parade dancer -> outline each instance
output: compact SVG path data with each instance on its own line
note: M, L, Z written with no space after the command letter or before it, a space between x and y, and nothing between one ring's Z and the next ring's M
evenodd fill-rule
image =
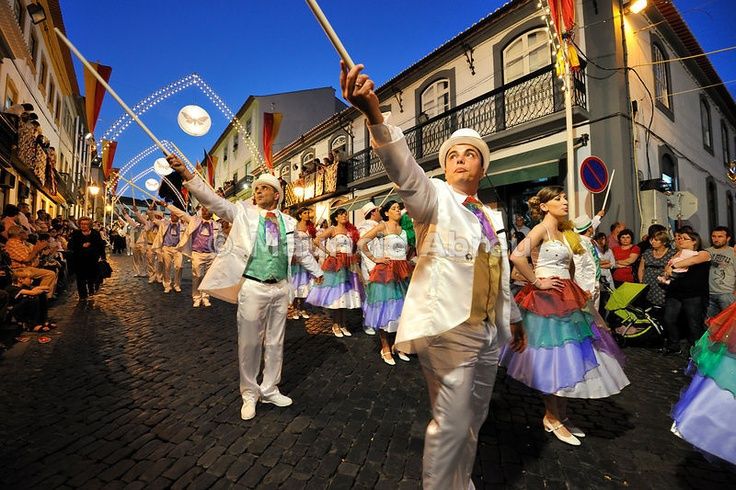
M163 276L163 283L164 293L169 293L172 289L177 292L181 292L181 282L183 259L183 254L178 248L182 236L187 226L181 221L182 215L188 218L188 214L172 205L168 205L164 202L159 202L159 206L166 207L170 212L170 218L164 218L159 226L157 235L154 241L153 249L157 250L162 262Z
M291 281L295 294L291 319L309 319L310 317L304 309L304 301L312 287L312 276L309 272L299 261L296 257L292 259L291 272ZM316 236L316 229L310 218L311 212L310 208L305 207L296 212L299 219L294 234L295 247L301 250L305 250L310 254L313 248L312 241Z
M218 196L198 177L194 177L175 155L167 157L171 165L184 178L186 189L204 205L232 224L231 231L226 242L200 286L215 297L238 305L237 319L238 329L238 353L240 377L240 391L242 399L241 418L247 420L255 417L257 400L283 407L292 405L292 399L280 393L278 386L281 376L286 315L293 291L289 279L292 257L296 257L311 274L320 279L322 273L313 256L306 250L295 249L293 238L296 221L277 210L283 194L279 180L271 174L260 174L253 184L255 206L248 201L232 202ZM263 350L262 382L257 383Z
M381 208L381 215L384 220L362 236L358 243L358 247L371 262L376 264L369 276L365 290L365 299L363 307L365 327L374 330L378 330L381 348L380 353L382 360L389 365L395 365L387 333L396 333L401 315L407 290L409 286L412 268L412 264L407 260L409 248L407 233L401 226L402 212L399 202L390 201ZM382 256L376 256L369 249L368 244L375 239L380 241L379 248L382 252ZM401 360L410 361L409 357L401 351L395 351Z
M372 202L369 202L362 206L360 213L364 217L364 221L358 226L358 231L361 239L369 231L382 222L381 213L377 205ZM370 274L376 264L369 259L365 252L360 250L361 263L360 265L363 284L367 284L369 280ZM367 247L370 254L380 256L377 250L374 249L378 241L374 239L367 243ZM368 325L364 322L364 332L369 335L375 335L376 330Z
M154 241L158 232L160 219L152 207L147 210L145 215L139 212L138 208L134 204L133 210L142 227L141 235L143 247L145 254L145 259L148 282L150 284L157 282L163 283L163 274L159 262L159 255L154 245Z
M331 227L318 234L314 241L315 247L325 247L321 244L326 238L328 245L322 250L328 254L322 265L324 280L319 284L315 284L306 299L307 303L331 310L333 319L332 332L336 337L353 336L347 326L347 318L348 310L361 308L363 291L359 275L359 257L356 253L356 246L359 239L358 230L349 222L347 211L343 208L339 208L331 213L330 218Z
M131 236L136 236L133 248L132 246L133 266L133 277L146 277L146 239L143 225L131 218L127 210L123 212L123 218L129 226Z
M575 269L574 280L592 299L596 311L598 310L600 301L600 283L601 269L599 256L592 241L592 237L595 230L592 220L586 215L581 215L573 221L574 230L578 235L581 243L585 249L583 253L573 255L573 260Z
M736 426L733 421L736 410L736 342L736 302L718 314L707 320L708 329L691 350L691 362L687 372L693 377L691 383L683 392L672 413L674 421L672 428L673 433L689 442L705 453L715 456L736 465Z
M194 217L182 212L178 215L187 225L177 248L186 255L191 257L192 267L192 295L193 307L197 308L201 306L210 307L209 294L200 287L202 281L217 256L216 237L221 231L221 224L212 219L213 212L203 205Z
M432 419L426 431L423 461L423 485L424 489L461 490L474 488L471 477L480 428L487 415L496 375L499 349L510 337L509 326L513 319L514 348L522 348L525 341L519 313L510 294L506 240L501 213L483 206L477 199L480 180L489 166L490 149L477 132L469 129L458 130L441 146L438 157L447 181L430 179L412 156L401 129L385 123L372 82L358 64L350 70L341 62L341 87L343 96L366 116L372 137L372 144L412 218L416 229L418 261L407 294L396 337L396 347L404 352L417 352L427 382L432 410Z
M572 254L586 254L584 246L567 219L567 199L562 187L544 187L528 202L531 212L544 216L541 223L536 225L512 253L511 261L529 283L515 296L522 313L524 329L528 337L528 347L522 351L503 349L500 365L506 367L509 376L542 393L546 410L543 420L544 429L554 434L560 441L577 446L585 433L567 421L566 398L603 398L619 393L629 382L621 367L623 355L586 294L570 277ZM538 246L540 251L533 270L527 259Z

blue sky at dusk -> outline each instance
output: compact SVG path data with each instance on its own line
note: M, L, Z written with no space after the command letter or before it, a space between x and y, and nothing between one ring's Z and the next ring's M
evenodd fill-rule
M68 36L88 59L112 66L111 85L131 107L154 91L191 73L198 73L235 113L249 95L262 95L338 84L338 57L303 0L256 1L252 0L116 0L60 0ZM357 2L322 0L320 4L355 61L366 64L368 72L379 85L420 59L503 4L499 1L464 0L459 2L419 0ZM226 119L197 88L190 88L165 101L141 117L159 138L174 141L192 160L201 158L204 149L209 149L226 125ZM736 31L731 26L733 0L675 0L677 5L705 52L736 45ZM197 138L184 134L175 122L179 108L189 104L202 105L212 115L213 127L207 135ZM132 124L119 140L114 166L121 166L152 143L139 128ZM724 82L736 79L736 50L712 56L711 60ZM95 133L98 138L122 113L122 109L107 95ZM138 164L135 170L142 170L151 165L157 155ZM736 93L736 82L728 85L732 94ZM78 78L83 90L83 79L78 65Z

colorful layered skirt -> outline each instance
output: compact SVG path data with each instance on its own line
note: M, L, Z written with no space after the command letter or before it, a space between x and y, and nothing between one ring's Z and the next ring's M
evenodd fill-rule
M501 352L500 366L505 367L509 376L543 393L572 398L604 398L618 393L630 383L622 368L624 357L603 321L581 288L571 280L564 278L561 292L553 289L542 290L530 285L525 286L515 297L521 311L528 344L524 352L514 352L507 344Z
M369 281L365 289L365 300L363 304L364 325L371 328L388 332L396 332L403 307L405 297L410 281L412 266L408 260L392 260L387 263L377 264L370 273Z
M350 309L361 308L363 293L363 289L360 280L359 260L356 254L337 253L333 256L328 256L322 264L323 280L320 284L314 284L305 301L313 305L329 309Z
M736 302L708 321L708 329L691 350L691 361L688 367L688 373L693 376L691 383L683 392L672 413L674 421L672 431L705 453L715 456L736 465Z
M291 284L294 289L296 298L306 298L308 295L313 285L313 280L312 276L301 263L297 261L293 261L291 267Z

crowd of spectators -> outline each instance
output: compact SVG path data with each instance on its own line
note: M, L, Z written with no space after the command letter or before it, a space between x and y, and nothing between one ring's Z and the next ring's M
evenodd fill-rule
M49 341L43 334L56 327L48 315L48 308L68 286L70 277L75 275L83 281L77 280L78 286L84 285L87 292L86 297L94 294L102 284L98 263L104 260L106 243L102 237L100 223L92 223L89 218L72 219L59 216L53 217L43 210L32 213L28 204L23 202L16 204L6 204L0 219L0 328L3 333L0 351L13 339L24 342L31 338L27 334L39 334L39 342Z

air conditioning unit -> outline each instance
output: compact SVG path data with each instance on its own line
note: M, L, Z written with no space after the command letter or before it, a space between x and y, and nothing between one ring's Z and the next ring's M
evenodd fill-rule
M9 189L13 189L16 184L16 176L4 169L0 169L0 188Z
M651 224L661 224L669 229L668 210L668 203L666 194L657 190L642 190L640 195L642 210L642 220L641 227L644 234Z

